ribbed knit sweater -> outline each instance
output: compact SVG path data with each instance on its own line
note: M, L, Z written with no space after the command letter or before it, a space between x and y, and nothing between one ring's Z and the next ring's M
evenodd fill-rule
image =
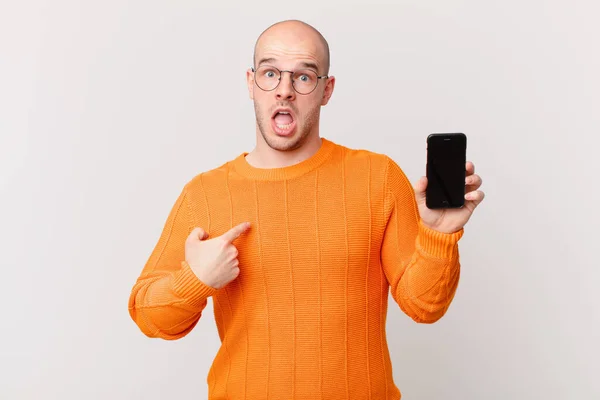
M459 279L458 241L464 232L443 233L432 230L421 223L412 186L400 167L389 156L362 149L351 149L322 137L321 148L309 158L292 166L270 169L256 168L245 160L246 152L216 168L196 175L185 185L169 214L159 239L131 292L128 309L132 318L146 336L174 340L187 335L198 323L210 296L221 345L210 368L207 379L208 399L277 399L400 399L401 394L394 381L386 337L386 319L389 293L403 312L418 323L433 323L445 314L455 294ZM186 238L194 227L202 227L213 238L248 220L251 228L233 242L239 252L239 276L218 291L199 280L185 260L184 246Z

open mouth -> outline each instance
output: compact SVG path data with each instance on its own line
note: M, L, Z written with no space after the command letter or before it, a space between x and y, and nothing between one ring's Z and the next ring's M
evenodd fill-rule
M272 117L272 127L276 134L286 136L292 134L296 125L295 119L293 114L288 110L277 110Z

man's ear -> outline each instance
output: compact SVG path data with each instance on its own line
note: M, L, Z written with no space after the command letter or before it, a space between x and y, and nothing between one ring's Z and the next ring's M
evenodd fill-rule
M254 73L253 73L251 68L248 68L246 75L249 94L250 99L254 100L253 99L254 87Z
M326 80L326 84L321 104L323 106L327 104L332 96L335 84L335 76L331 76Z

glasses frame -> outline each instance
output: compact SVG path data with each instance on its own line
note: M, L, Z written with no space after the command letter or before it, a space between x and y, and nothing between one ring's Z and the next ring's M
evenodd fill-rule
M254 79L255 84L262 90L268 92L275 90L279 85L281 83L281 79L284 72L289 72L292 76L296 71L285 70L281 70L271 65L264 65L277 70L279 73L278 82L273 89L268 90L261 88L256 81L256 79ZM329 75L317 75L317 82L314 87L310 92L304 93L299 92L295 87L293 78L292 81L292 86L295 92L301 95L307 95L313 92L317 87L320 79L329 78ZM258 69L262 67L262 65L256 68L251 67L251 72L256 73Z

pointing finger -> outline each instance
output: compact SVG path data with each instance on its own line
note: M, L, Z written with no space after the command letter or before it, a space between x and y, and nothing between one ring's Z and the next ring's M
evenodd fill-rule
M247 230L250 226L250 223L246 222L244 222L232 228L228 231L223 234L222 237L224 239L228 242L232 242L234 240Z

